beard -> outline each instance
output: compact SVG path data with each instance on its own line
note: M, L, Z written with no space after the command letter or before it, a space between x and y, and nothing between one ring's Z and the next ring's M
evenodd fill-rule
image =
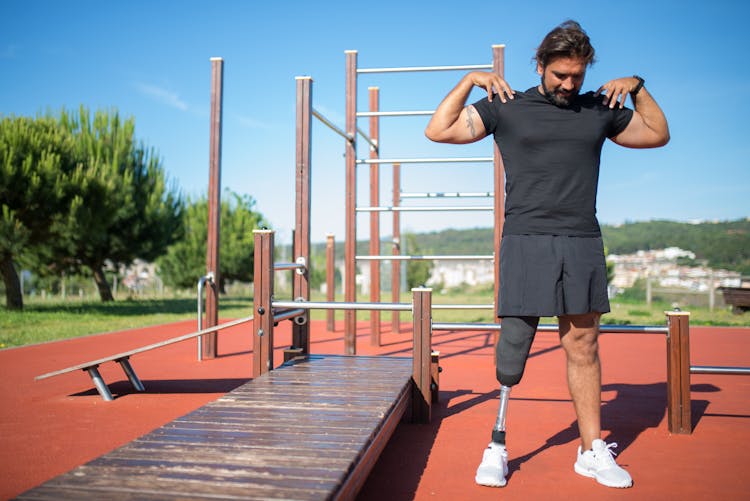
M544 76L542 74L541 82L545 97L551 102L557 106L562 107L568 107L579 94L579 89L574 89L569 93L564 93L559 87L555 89L549 89L546 84Z

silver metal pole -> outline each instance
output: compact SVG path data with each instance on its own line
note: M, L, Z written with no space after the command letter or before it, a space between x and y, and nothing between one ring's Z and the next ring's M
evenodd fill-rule
M601 333L618 333L623 334L642 333L667 334L670 330L666 327L655 326L623 325L601 325L599 329Z
M690 366L690 374L707 374L730 375L750 375L750 367L742 367L698 366Z
M129 356L115 361L121 365L121 367L125 373L134 388L135 389L140 392L144 392L145 388L144 386L136 374L129 361Z
M101 376L98 370L98 366L93 366L86 369L94 383L97 390L105 401L112 401L113 397L108 387Z
M490 260L494 259L494 255L432 255L401 255L397 256L391 255L376 256L366 255L359 255L354 257L357 260L381 260L385 261L394 260L402 261L417 260Z
M501 331L501 324L473 323L433 323L432 326L433 331L437 330L452 331L484 331L488 330Z
M370 145L372 150L376 152L378 151L378 146L375 141L374 141L368 136L366 134L361 128L357 127L357 131L364 140Z
M457 157L455 158L428 158L396 159L360 159L356 160L356 164L390 164L397 163L401 164L428 163L459 163L482 162L491 162L495 159L491 157Z
M407 193L403 192L399 194L401 198L494 198L494 193L490 192L417 192Z
M479 310L494 309L494 304L438 304L432 303L432 310L472 310L476 309Z
M274 322L278 322L289 319L297 317L305 314L306 310L301 308L298 308L290 310L286 310L274 315Z
M214 273L210 273L199 278L197 289L197 315L198 317L197 326L199 332L203 329L203 290L207 281L213 281ZM198 361L202 361L203 349L203 339L199 336L197 339L197 345L198 353L197 357Z
M610 325L601 325L599 331L610 333L667 333L667 328L656 326L632 326ZM433 323L433 330L501 330L501 324L461 323ZM557 332L559 329L557 325L544 324L538 326L537 331L548 332ZM730 370L743 370L743 368L726 368ZM495 305L487 305L492 309ZM434 310L437 305L433 305ZM746 369L749 373L750 369Z
M272 301L272 308L292 308L334 310L359 310L382 311L411 311L413 306L409 303L376 303L354 302L311 302L289 301Z
M342 130L336 126L321 114L314 109L312 111L312 115L319 119L323 124L327 126L336 133L341 136L348 141L351 142L353 141L353 137Z
M301 263L275 263L273 267L274 271L295 270L299 269L303 270L307 267Z
M406 206L380 206L376 207L358 207L354 210L357 212L427 212L450 211L460 212L465 211L493 211L495 206L435 206L431 207L427 206L420 207L414 206L404 207Z
M446 66L434 66L410 67L360 68L356 70L358 74L379 73L417 72L441 71L474 70L493 69L493 64L482 64L480 65L468 65Z
M600 325L599 329L600 333L612 333L631 334L635 333L642 334L668 334L668 328L659 326L625 325ZM537 331L556 332L560 329L557 325L552 324L546 324L542 325L538 325Z
M369 111L357 112L356 117L386 117L409 116L428 116L434 114L434 110L422 110L418 111Z

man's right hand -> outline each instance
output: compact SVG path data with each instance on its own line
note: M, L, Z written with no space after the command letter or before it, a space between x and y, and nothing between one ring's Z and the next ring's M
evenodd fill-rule
M487 90L489 101L493 99L494 92L498 95L503 103L514 98L514 92L504 79L494 73L486 72L470 72L464 76L455 88L447 95L437 108L425 130L425 134L429 139L437 142L454 143L468 143L480 140L487 135L484 125L473 106L465 106L466 101L474 86Z
M492 101L494 93L497 93L503 103L507 102L507 99L514 99L514 95L515 93L505 80L495 73L489 72L470 72L467 76L471 81L473 85L485 89L488 94L488 100Z

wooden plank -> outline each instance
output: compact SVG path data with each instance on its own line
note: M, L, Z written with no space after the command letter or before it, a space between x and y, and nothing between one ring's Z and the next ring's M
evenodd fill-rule
M226 395L119 448L21 495L18 499L276 499L354 499L410 403L412 362L411 358L334 356L315 355L303 360L297 359L239 387Z

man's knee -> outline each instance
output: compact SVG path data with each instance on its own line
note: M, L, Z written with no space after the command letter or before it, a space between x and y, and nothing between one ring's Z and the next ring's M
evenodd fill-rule
M496 349L496 377L501 384L510 387L519 383L523 375L527 358L535 335L539 317L504 317L502 321L502 331Z
M575 364L588 364L596 362L598 358L599 314L594 314L563 317L560 318L560 328L561 344L565 351L568 361Z

